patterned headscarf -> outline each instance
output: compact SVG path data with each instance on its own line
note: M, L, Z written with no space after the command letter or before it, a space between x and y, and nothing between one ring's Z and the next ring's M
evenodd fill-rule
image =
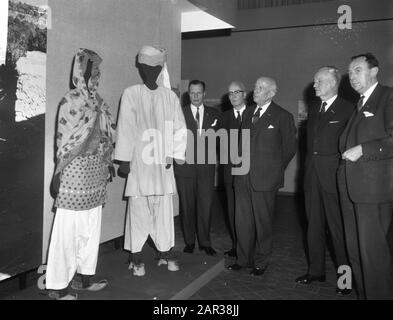
M76 157L86 151L88 147L89 138L93 131L96 121L99 121L99 127L103 136L101 140L104 146L104 160L110 164L113 147L115 126L112 120L108 105L103 100L96 91L99 83L100 75L99 66L103 60L96 53L88 49L80 49L75 56L72 78L73 84L77 87L69 92L61 99L58 119L57 138L57 162L56 173L60 172L67 165ZM87 84L84 77L89 63L91 66L91 75Z

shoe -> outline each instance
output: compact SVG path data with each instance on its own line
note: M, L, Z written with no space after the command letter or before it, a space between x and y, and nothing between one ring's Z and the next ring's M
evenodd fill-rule
M76 293L71 293L57 299L55 300L77 300L78 296Z
M226 255L230 257L235 257L237 256L236 251L237 250L233 248L229 250L225 252L224 251L224 255Z
M107 280L102 280L98 282L93 283L89 286L85 288L83 286L82 282L81 282L74 280L73 280L71 284L71 288L75 290L81 290L94 292L99 291L103 289L107 286L108 282Z
M180 270L180 268L178 263L179 262L175 260L161 259L160 259L158 263L158 266L164 265L168 265L168 270L171 271L176 271Z
M268 267L263 268L255 267L251 270L250 275L255 276L262 276L265 272L267 268Z
M48 294L49 298L53 300L77 300L78 295L75 293L68 294L64 296L60 297L60 295L58 291L56 290L51 290Z
M139 263L141 264L137 265L132 262L131 262L129 266L129 270L133 269L133 275L136 276L140 276L138 277L144 276L146 272L145 271L145 267L144 263Z
M350 294L351 294L352 290L353 289L341 289L337 287L336 290L336 294L339 296L346 296Z
M186 245L183 251L183 252L192 254L194 251L195 246L194 244L192 245Z
M206 254L212 256L216 255L217 252L211 247L210 246L208 247L200 247L200 251L201 250L205 251Z
M243 268L241 267L243 266L238 265L240 264L235 263L235 264L230 265L226 268L229 270L234 271L238 271Z
M315 281L321 282L325 282L326 281L326 277L325 275L321 276L313 276L309 274L306 274L298 278L294 281L300 284L310 284Z

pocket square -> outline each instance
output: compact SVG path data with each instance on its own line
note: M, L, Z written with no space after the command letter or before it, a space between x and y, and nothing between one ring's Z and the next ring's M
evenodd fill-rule
M217 122L217 120L216 118L211 126L212 127L216 126Z
M341 121L329 121L330 125L331 124L339 123Z
M269 125L268 129L274 129L274 126L273 125Z
M363 113L365 117L370 117L374 116L374 114L367 111L364 111Z

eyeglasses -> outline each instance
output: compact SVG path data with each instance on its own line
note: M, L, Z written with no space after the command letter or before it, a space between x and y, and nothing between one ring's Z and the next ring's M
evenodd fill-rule
M228 96L237 95L235 96L240 95L238 94L245 92L242 90L235 90L237 91L232 91L228 92Z

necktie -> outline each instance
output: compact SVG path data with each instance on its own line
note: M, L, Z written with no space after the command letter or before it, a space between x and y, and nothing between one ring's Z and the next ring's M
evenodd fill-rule
M361 95L359 100L357 104L357 109L359 112L362 108L363 107L364 95Z
M200 128L200 118L199 107L197 107L196 118L196 124L198 131Z
M254 124L259 120L261 111L262 111L262 108L258 107L257 111L254 114L252 119L252 123Z
M321 105L320 109L317 115L317 122L319 122L322 116L325 114L326 110L325 110L327 103L325 102L324 101Z
M242 118L240 112L241 111L237 111L237 115L236 119L239 127L240 128L242 122Z
M326 108L327 104L326 102L323 102L320 109L320 113L323 114L326 112Z

